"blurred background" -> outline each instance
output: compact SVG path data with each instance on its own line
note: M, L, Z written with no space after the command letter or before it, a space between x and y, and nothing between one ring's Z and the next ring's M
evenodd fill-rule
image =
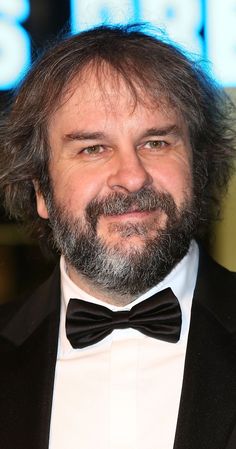
M236 0L105 0L0 0L0 112L6 108L13 92L29 68L32 61L43 48L60 33L69 32L74 33L101 23L150 22L154 27L159 27L172 39L188 51L204 60L209 60L208 69L231 97L236 102ZM42 254L36 242L29 239L26 232L5 216L3 209L0 204L0 302L7 301L25 291L30 291L46 277L52 269L55 261L46 259ZM212 226L208 247L214 258L229 269L236 271L236 175L230 184L228 195L222 203L222 219Z

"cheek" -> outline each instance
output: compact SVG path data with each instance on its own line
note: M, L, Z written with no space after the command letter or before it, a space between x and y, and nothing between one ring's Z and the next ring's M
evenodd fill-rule
M98 176L93 175L93 177L86 172L83 173L79 171L75 172L65 172L61 173L58 171L53 177L54 189L54 193L55 197L58 202L69 210L74 212L76 215L80 215L81 211L84 211L90 201L96 198L100 194L103 189L103 183Z
M170 163L155 170L155 174L153 173L153 177L156 188L162 190L169 192L173 197L177 203L181 203L182 199L189 193L191 196L192 192L192 171L190 163L178 164L171 162Z
M171 174L170 175L170 180L171 178L170 186L173 193L179 194L183 193L185 196L187 192L192 191L192 174L190 169L185 170L178 171Z

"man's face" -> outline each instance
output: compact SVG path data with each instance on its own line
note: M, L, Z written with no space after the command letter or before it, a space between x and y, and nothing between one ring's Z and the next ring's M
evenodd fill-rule
M135 106L128 88L123 82L113 81L112 75L107 77L105 87L101 87L94 76L90 73L86 80L77 84L75 80L67 97L51 118L48 131L51 150L51 157L49 169L52 186L50 199L37 192L37 202L38 212L41 217L50 219L55 235L62 226L61 236L55 238L67 260L71 278L85 288L86 281L80 277L82 263L74 261L79 255L71 257L63 246L62 240L67 239L65 235L69 234L70 245L74 246L73 250L86 251L84 240L82 246L75 241L80 234L87 233L87 243L91 246L90 253L98 242L101 246L89 257L97 260L102 253L104 259L109 252L118 265L127 261L130 265L137 255L145 254L146 259L153 244L158 249L158 242L166 238L161 250L168 257L168 248L176 243L170 241L171 228L175 228L175 233L178 237L178 226L186 226L186 219L192 206L192 154L187 130L181 119L173 109L161 103L157 105L139 102ZM174 257L180 258L183 254L171 257L171 265L175 265ZM158 280L166 274L161 267ZM183 250L185 253L189 242L189 235ZM140 259L136 258L136 268L140 263ZM153 258L162 258L158 252ZM150 285L137 289L137 293ZM89 283L88 269L86 275ZM95 265L91 270L96 271ZM93 279L94 286L97 280Z

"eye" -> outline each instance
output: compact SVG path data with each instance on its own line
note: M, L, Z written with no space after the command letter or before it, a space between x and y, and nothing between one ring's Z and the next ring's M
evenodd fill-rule
M143 146L145 147L143 148L152 149L160 149L165 147L168 146L168 142L161 140L153 140L146 142Z
M101 145L93 145L82 149L80 152L86 155L96 155L101 153L105 150L104 149Z

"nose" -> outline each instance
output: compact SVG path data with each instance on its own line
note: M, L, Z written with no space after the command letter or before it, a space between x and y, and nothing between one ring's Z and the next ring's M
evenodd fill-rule
M140 158L135 149L129 152L127 148L123 153L118 155L113 162L114 164L114 168L112 172L108 178L108 186L113 190L122 190L130 193L139 191L143 188L152 185L152 178L150 174L145 166L143 162Z

